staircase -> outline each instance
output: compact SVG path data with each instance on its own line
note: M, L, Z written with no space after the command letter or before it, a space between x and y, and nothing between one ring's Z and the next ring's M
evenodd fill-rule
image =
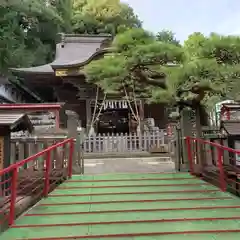
M79 239L131 239L148 240L152 239L169 240L224 240L228 239L235 240L240 239L240 199L219 190L211 185L186 173L165 173L161 174L116 174L85 176L75 176L61 185L32 209L22 216L9 230L2 234L1 239L7 240L20 239L28 240L46 239L50 240Z

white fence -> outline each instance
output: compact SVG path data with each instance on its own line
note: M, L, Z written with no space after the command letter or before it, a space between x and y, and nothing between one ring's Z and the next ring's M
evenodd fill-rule
M123 152L121 153L127 152L131 152L148 151L155 146L156 148L160 147L166 142L165 131L161 130L156 132L145 132L142 134L125 134L105 135L89 136L85 136L84 140L83 145L84 152L91 153L98 153Z

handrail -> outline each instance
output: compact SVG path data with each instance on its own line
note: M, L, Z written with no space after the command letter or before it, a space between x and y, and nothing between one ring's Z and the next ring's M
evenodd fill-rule
M74 139L70 138L71 139L67 139L61 142L51 146L29 157L18 162L13 164L6 168L2 170L0 170L0 176L6 173L11 171L12 170L17 167L22 166L28 163L38 157L41 156L46 153L58 147L62 146L66 144L74 141Z
M59 181L72 176L73 155L74 149L74 138L70 138L55 144L27 158L15 163L12 165L0 171L0 188L3 199L1 203L2 209L0 209L0 216L2 215L6 217L10 226L14 223L16 214L16 207L18 203L28 196L38 199L48 196L49 191L56 187ZM2 219L0 219L0 225L4 223ZM29 166L31 162L34 165ZM37 165L36 170L35 165Z
M220 144L211 142L200 138L190 137L192 136L188 136L184 139L188 140L186 139L197 141L201 143L208 144L212 146L220 148L224 150L226 150L230 152L237 153L235 154L240 154L240 150L238 150L224 146Z
M205 177L208 181L213 182L218 185L222 191L226 191L232 183L231 189L238 194L240 194L239 190L240 184L237 178L240 176L240 168L237 164L237 160L236 156L240 155L240 151L223 145L224 143L220 138L221 144L213 142L208 141L204 139L188 136L185 139L186 143L186 147L189 164L189 170L192 175L200 175ZM232 180L232 176L238 177L234 180ZM205 147L208 146L208 148ZM228 176L231 175L231 177Z
M35 142L46 140L63 140L67 139L67 136L57 136L54 135L50 136L27 136L29 137L24 136L20 137L22 136L15 136L11 137L11 142L19 142L17 141L26 142L32 141Z

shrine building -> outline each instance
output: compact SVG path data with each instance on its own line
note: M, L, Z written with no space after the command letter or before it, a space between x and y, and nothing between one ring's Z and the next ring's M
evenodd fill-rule
M130 104L120 96L107 96L96 86L86 82L86 77L83 71L85 65L104 56L104 54L109 53L109 47L113 38L108 35L87 35L61 34L61 40L56 45L56 49L55 60L51 63L36 67L12 69L12 72L21 79L23 85L41 98L43 102L51 103L52 102L65 102L64 109L75 111L78 115L83 128L90 129L93 124L98 133L126 133L130 131L130 122L133 114L130 110ZM167 122L167 116L164 104L148 104L142 99L137 99L134 111L139 113L141 120L148 122L150 130L165 129Z

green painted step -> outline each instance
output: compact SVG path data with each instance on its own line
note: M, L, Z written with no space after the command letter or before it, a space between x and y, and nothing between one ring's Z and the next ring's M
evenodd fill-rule
M209 186L203 185L199 186L161 186L147 187L149 186L143 187L136 187L116 188L113 186L110 188L93 188L73 189L59 189L59 188L54 191L54 194L75 194L104 193L112 193L131 192L144 192L149 191L147 192L156 191L185 191L189 190L194 191L200 190L198 191L207 190L216 190L217 188L213 186L207 185ZM52 195L51 193L50 196Z
M96 214L85 214L75 215L41 216L29 216L23 217L16 222L16 224L24 225L27 224L54 224L73 223L96 222L119 221L147 220L166 219L171 219L194 218L210 218L231 217L235 216L236 217L240 216L240 209L219 209L214 211L204 210L192 211L188 210L182 211L169 211L159 212L161 211L155 212L156 211L150 212L140 212L118 213Z
M223 234L196 234L192 235L188 234L180 235L169 235L161 236L145 237L141 237L125 238L121 238L121 240L227 240L225 239L234 240L239 240L239 233L225 233ZM109 240L109 238L98 238L98 240ZM87 240L91 240L93 239L87 238Z
M146 203L142 202L134 203L116 203L108 204L110 203L104 204L73 204L61 206L57 205L49 206L44 206L38 205L32 210L28 213L55 213L60 212L58 213L65 212L84 212L95 211L120 210L143 209L150 209L161 208L165 209L172 208L182 208L214 206L231 206L240 205L240 200L229 199L231 200L219 200L201 201L203 200L197 201L191 201L185 202L187 201L171 202L158 202Z
M41 201L41 203L58 203L85 202L89 201L93 202L102 201L116 201L133 200L160 199L177 199L196 198L194 199L201 198L217 198L230 197L230 195L226 195L220 192L207 192L203 193L194 193L190 196L185 193L178 193L176 194L172 193L156 194L140 194L118 195L114 195L108 196L110 195L86 196L79 196L73 197L75 196L57 197L50 197Z
M147 224L143 223L133 224L107 225L78 226L66 227L44 227L44 230L42 227L32 228L11 229L11 237L15 236L17 240L17 238L35 238L36 236L39 238L64 237L66 236L71 237L82 235L82 236L93 235L108 234L147 233L168 232L177 231L181 231L220 230L234 230L240 228L240 221L215 221L211 222L207 221L191 222L177 223L179 222L165 223L155 223ZM4 239L10 239L8 233L6 233L1 236L3 240Z
M85 187L90 186L88 187L97 186L113 186L132 185L143 185L160 184L158 185L165 184L169 185L174 184L203 184L203 182L199 179L195 178L188 178L190 179L178 180L174 180L176 179L169 181L171 180L145 180L133 181L129 180L125 181L99 182L65 182L60 186L63 187ZM206 183L206 182L204 183L205 185Z
M142 178L142 179L149 178L167 178L171 179L176 178L194 178L194 177L187 173L165 173L167 174L161 173L157 174L153 173L147 173L149 174L144 173L140 174L136 173L123 174L119 173L114 173L112 174L108 174L90 175L74 175L72 178L72 180L107 180L107 179L111 180L118 179L127 179L127 180L131 179L135 179Z
M144 223L122 224L112 224L114 225L105 224L95 225L90 222L124 221L147 220L193 218L205 218L236 217L240 216L240 209L189 210L177 210L141 212L109 213L104 213L86 214L89 212L96 211L144 209L159 209L200 207L221 206L240 206L240 199L232 196L231 194L220 192L197 192L191 193L187 192L173 193L144 194L143 192L172 191L200 190L217 190L214 186L209 185L193 186L166 186L142 187L138 186L132 187L117 187L122 185L183 184L206 183L201 180L197 179L186 173L178 174L117 174L86 176L74 176L72 180L84 180L93 182L66 182L60 187L72 187L81 186L87 188L66 190L58 188L50 195L59 194L74 194L115 193L111 195L87 196L71 196L51 197L44 199L28 213L42 214L51 213L78 212L87 212L82 214L50 216L24 216L17 220L16 225L28 225L79 223L89 223L88 225L80 226L23 228L13 228L4 233L0 238L5 240L60 237L83 236L106 234L149 233L180 231L229 230L240 229L240 220L232 220L200 221L173 222ZM168 240L235 240L240 239L240 233L215 233L213 234L196 234L192 235L188 234L169 235L120 238L127 240L149 240L153 239ZM92 202L107 201L141 200L193 198L209 198L212 197L230 197L231 199L202 200L186 201L182 200L169 202L153 202L123 203L91 204ZM43 206L43 204L65 203L71 204L63 206ZM142 192L142 194L125 194L127 195L116 194L122 192ZM92 180L115 180L122 179L125 181L117 181L97 182ZM110 188L92 188L95 186L113 186ZM86 204L74 204L74 202L90 202ZM114 239L117 238L95 238L99 240ZM140 181L131 181L131 179L143 179ZM157 178L167 178L170 180L160 180ZM156 178L156 180L147 180L150 178ZM189 178L180 180L177 178Z
M225 239L234 240L238 240L240 235L238 234L240 233L228 233L224 234L199 234L189 235L177 235L152 237L138 237L130 239L132 240L157 240L155 239L162 240L227 240Z

